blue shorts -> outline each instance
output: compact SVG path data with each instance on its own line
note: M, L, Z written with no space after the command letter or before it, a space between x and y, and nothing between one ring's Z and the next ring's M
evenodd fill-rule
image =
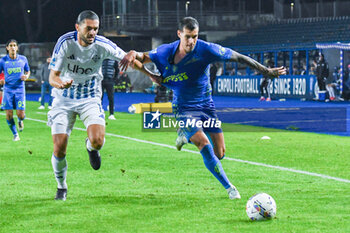
M190 141L190 139L197 131L201 130L205 133L222 133L221 124L217 125L218 119L214 104L209 104L205 106L197 106L192 108L186 107L180 107L176 105L173 105L173 112L175 115L177 121L183 121L187 127L179 128L178 134L184 134L188 141ZM199 120L203 124L197 124L192 122L198 122ZM187 126L186 122L190 122Z
M3 96L3 109L6 110L14 110L12 109L21 110L25 110L25 94L23 90L24 89L18 90L14 90L4 89Z

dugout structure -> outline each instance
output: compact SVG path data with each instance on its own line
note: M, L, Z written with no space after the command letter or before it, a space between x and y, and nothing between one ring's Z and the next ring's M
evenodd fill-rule
M326 60L328 60L330 69L331 71L331 68L338 67L339 71L339 79L341 83L340 88L340 93L347 92L343 94L345 94L347 97L350 93L350 81L349 77L350 71L350 43L345 43L337 42L335 43L320 43L316 44L316 47L322 51L322 52L325 56Z

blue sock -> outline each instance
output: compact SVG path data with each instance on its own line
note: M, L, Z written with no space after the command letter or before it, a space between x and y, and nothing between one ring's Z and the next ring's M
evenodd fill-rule
M7 122L9 126L11 131L12 131L13 135L17 135L18 134L17 131L15 123L13 118L9 120L7 120Z
M207 144L209 145L204 146L200 152L201 153L203 157L204 163L207 168L217 179L225 188L226 189L230 187L231 185L222 167L221 163L218 159L214 153L213 148L211 144Z

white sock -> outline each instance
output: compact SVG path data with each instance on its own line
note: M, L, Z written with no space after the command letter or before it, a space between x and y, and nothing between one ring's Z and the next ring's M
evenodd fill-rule
M102 148L105 143L105 137L104 140L102 147L99 149L95 149L97 148L92 147L92 145L89 139L89 137L86 144L86 148L90 151L94 150L98 150L102 149Z
M52 156L51 161L55 176L56 180L58 184L58 188L61 189L67 189L67 185L66 181L67 171L68 165L65 157L63 158L57 158L53 153Z
M327 85L326 88L328 92L330 97L334 97L334 92L332 87Z

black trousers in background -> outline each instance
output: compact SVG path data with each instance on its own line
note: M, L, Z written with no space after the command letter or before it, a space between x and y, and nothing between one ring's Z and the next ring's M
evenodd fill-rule
M325 91L326 89L325 78L321 77L317 77L317 80L320 92L321 91Z
M108 98L109 104L109 111L110 115L113 115L114 113L114 81L112 80L103 80L102 83L102 97L101 102L103 99L103 98L105 90L106 90Z
M260 90L261 96L265 96L264 91L265 91L267 99L268 98L270 98L270 93L268 87L270 85L271 81L271 79L267 78L263 78L263 79L260 85Z

